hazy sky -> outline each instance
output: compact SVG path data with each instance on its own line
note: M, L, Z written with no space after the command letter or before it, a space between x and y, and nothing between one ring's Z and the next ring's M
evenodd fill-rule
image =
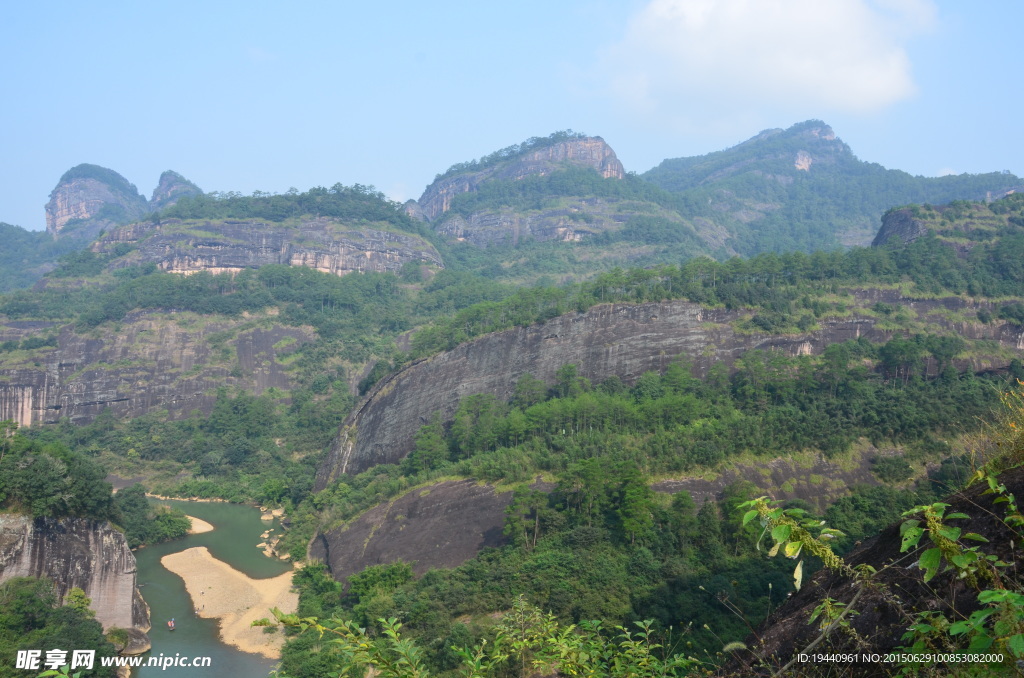
M816 118L827 121L860 158L921 175L1004 170L1024 175L1020 34L1024 4L1016 0L973 3L939 0L582 0L494 2L133 2L39 2L0 5L0 151L0 220L34 229L44 228L44 204L63 171L85 161L119 171L148 198L162 170L175 169L207 191L279 191L338 183L372 184L396 200L416 198L439 171L511 144L567 128L606 138L628 170L643 172L667 158L707 153L737 144L764 129Z

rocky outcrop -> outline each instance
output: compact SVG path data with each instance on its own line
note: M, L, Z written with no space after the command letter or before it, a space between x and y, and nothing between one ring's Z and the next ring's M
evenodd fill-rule
M567 363L577 364L580 375L595 383L614 375L631 384L646 370L662 371L679 355L691 360L697 374L704 374L716 362L730 363L750 349L774 349L790 355L819 353L830 344L866 336L873 341L886 341L893 333L876 329L874 317L852 317L823 322L820 331L783 336L735 332L732 323L741 317L737 311L709 309L685 300L634 305L605 305L555 318L546 322L487 335L452 350L420 360L381 380L346 420L317 473L316 490L322 489L342 473L356 473L378 464L399 462L411 450L415 433L438 411L445 422L450 419L462 397L486 392L505 402L512 396L517 380L526 373L552 384L557 370ZM901 300L897 291L869 290L865 299L901 304L920 316L966 338L992 338L1011 350L1024 350L1024 331L1013 325L988 326L950 322L947 311L962 309L969 303L958 297L926 300ZM988 362L961 365L965 369L989 369L1009 361L996 355Z
M135 250L111 263L113 268L152 263L164 271L186 274L205 270L213 273L234 272L271 264L302 266L337 275L358 271L369 272L397 272L406 262L415 261L443 267L440 255L432 245L417 235L367 227L354 227L329 218L304 220L298 227L286 224L236 220L185 222L175 219L155 223L141 222L114 229L93 245L93 252L109 252L119 245L130 244Z
M169 207L183 197L203 194L199 187L176 172L168 170L161 174L157 186L154 190L149 202L149 211L157 211Z
M882 217L882 225L871 244L874 247L894 244L899 246L906 245L928 234L929 230L926 224L915 216L912 208L903 208L889 211Z
M342 581L369 566L402 561L410 563L417 575L433 568L455 567L472 558L483 548L502 546L506 540L502 530L505 518L504 510L511 502L512 492L497 493L492 486L479 484L472 480L444 482L413 490L391 501L377 506L345 525L317 535L310 547L310 557L326 562L336 580Z
M530 175L545 175L567 165L593 168L606 178L623 178L625 174L624 168L612 149L599 136L567 140L526 153L482 169L440 178L428 186L418 202L425 216L432 220L448 210L455 195L476 190L481 183L490 180L517 180Z
M149 611L136 586L136 561L122 533L115 531L109 523L79 518L36 518L20 515L0 514L0 582L15 577L45 577L53 581L58 596L63 598L72 587L80 587L92 601L91 607L105 630L115 627L135 630L130 650L134 653L144 652L139 636L150 629Z
M138 192L136 188L117 172L95 165L81 164L66 172L53 190L45 207L47 230L54 238L70 236L87 241L93 239L101 230L139 218L149 211L147 201Z
M0 337L19 338L40 332L57 334L57 346L0 353L0 420L10 418L25 426L66 418L75 423L87 423L107 407L117 416L136 417L154 410L165 410L172 419L186 416L193 410L208 411L215 400L217 387L242 387L256 395L272 387L286 392L292 388L292 376L280 359L314 338L312 329L268 324L257 317L202 319L191 314L160 311L133 312L123 320L117 333L77 334L72 327L24 327L25 323L0 323Z

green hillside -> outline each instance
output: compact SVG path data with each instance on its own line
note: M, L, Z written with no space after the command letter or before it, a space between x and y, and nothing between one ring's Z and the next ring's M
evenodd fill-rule
M883 212L894 206L915 203L944 203L959 199L986 199L1024 185L1024 180L1009 173L967 174L934 178L915 176L858 159L824 122L810 120L785 129L768 130L732 148L702 156L666 160L641 176L646 180L696 202L711 205L719 222L733 235L728 244L745 257L759 252L827 249L871 242Z

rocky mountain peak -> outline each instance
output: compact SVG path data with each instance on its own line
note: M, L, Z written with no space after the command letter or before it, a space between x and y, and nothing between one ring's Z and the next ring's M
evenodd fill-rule
M418 202L423 214L429 219L434 219L448 210L455 195L476 190L479 185L489 180L516 180L533 175L546 175L567 165L593 168L604 177L622 179L625 175L625 170L612 149L601 137L571 136L560 138L557 134L545 139L535 139L497 152L480 160L455 166L428 186Z
M176 172L169 170L163 172L149 202L150 211L156 211L171 206L183 197L193 195L202 195L202 190L192 182Z
M49 200L45 207L48 232L55 238L70 236L90 241L102 230L110 226L139 218L149 211L146 199L138 193L136 187L115 171L92 164L81 164L65 172L49 196Z

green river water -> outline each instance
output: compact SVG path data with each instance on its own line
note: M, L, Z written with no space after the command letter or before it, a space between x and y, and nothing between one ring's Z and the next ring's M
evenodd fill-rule
M255 678L267 675L277 663L260 655L242 652L219 641L218 620L198 618L181 578L163 568L159 560L165 555L198 546L206 546L213 556L256 579L274 577L290 569L290 565L265 556L255 545L262 541L260 535L271 526L277 528L277 524L260 520L260 512L253 507L231 504L160 500L155 503L176 506L188 514L211 523L215 529L205 534L191 535L179 540L140 549L136 553L140 591L151 609L152 629L149 633L154 648L143 657L201 657L210 656L210 668L176 667L142 667L133 671L133 675L142 678L189 676L193 678L240 676ZM176 627L173 632L167 629L167 620L175 618Z

